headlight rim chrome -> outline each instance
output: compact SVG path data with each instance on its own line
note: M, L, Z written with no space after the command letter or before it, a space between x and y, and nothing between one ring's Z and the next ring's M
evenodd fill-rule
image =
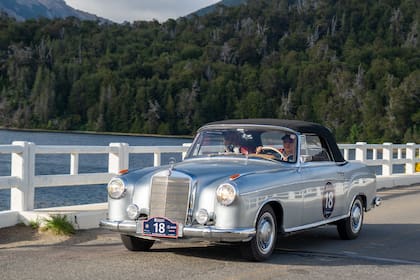
M238 193L236 188L233 184L227 183L222 183L216 190L216 196L217 200L220 204L224 206L228 206L232 204L236 199Z
M107 188L108 196L113 199L119 199L125 196L127 189L127 188L123 180L119 178L112 178L109 182L107 186ZM119 184L119 190L111 187L111 186L115 184Z

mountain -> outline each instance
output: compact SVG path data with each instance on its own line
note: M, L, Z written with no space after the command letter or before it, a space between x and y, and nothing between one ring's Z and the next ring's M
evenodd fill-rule
M420 0L248 0L245 4L227 8L216 7L215 12L200 16L185 17L160 23L156 21L140 21L123 24L103 24L93 21L82 21L74 17L63 19L28 21L17 21L9 17L0 16L0 126L18 128L40 128L66 130L86 130L181 135L191 134L204 123L231 118L278 118L306 120L321 123L330 128L340 143L352 143L359 141L374 143L420 143Z
M0 10L19 21L23 21L27 19L40 18L40 17L49 18L64 18L72 16L78 18L82 20L102 20L95 15L84 12L73 8L67 5L64 0L1 0L0 5Z
M247 0L223 0L214 4L198 10L195 12L187 16L197 15L198 16L202 16L208 14L212 12L216 9L217 6L221 5L229 7L237 6L243 4L247 2Z

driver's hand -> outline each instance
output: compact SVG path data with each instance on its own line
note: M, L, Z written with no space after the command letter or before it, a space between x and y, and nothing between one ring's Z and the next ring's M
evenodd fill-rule
M261 152L263 147L262 146L258 146L256 149L256 154L262 153Z

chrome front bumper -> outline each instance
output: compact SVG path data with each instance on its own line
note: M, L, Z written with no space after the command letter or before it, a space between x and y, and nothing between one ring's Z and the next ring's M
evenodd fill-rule
M251 240L255 236L256 232L254 228L246 228L224 229L220 229L213 226L181 226L178 234L178 238L187 239L197 239L205 241L205 240L219 242L245 242ZM100 227L106 229L123 233L134 235L139 237L143 236L141 232L137 232L138 224L134 221L120 221L100 220ZM152 239L160 240L164 240L166 238L158 238L153 237ZM144 237L150 239L150 236L146 236Z

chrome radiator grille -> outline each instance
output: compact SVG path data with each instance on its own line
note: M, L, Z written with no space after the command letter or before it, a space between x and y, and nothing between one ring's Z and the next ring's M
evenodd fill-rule
M150 207L150 217L165 217L175 222L185 223L186 217L187 215L189 187L190 183L189 179L185 178L176 178L159 176L155 176L152 180Z

